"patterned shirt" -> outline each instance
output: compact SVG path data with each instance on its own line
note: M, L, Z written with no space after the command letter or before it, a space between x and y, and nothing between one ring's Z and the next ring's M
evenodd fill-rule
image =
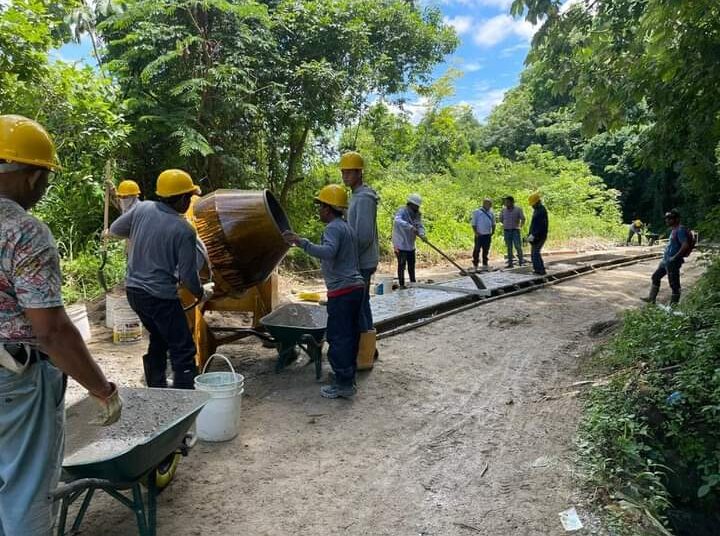
M24 314L24 309L42 309L62 306L60 263L56 245L51 233L47 226L31 215L15 202L5 198L0 198L0 342L35 342L31 324Z

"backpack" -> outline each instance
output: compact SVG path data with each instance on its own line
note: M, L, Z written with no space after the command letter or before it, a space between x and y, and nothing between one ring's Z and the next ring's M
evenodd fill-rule
M697 242L696 233L693 231L683 226L682 227L686 232L688 236L688 243L689 247L683 255L683 258L687 258L691 254L695 247Z

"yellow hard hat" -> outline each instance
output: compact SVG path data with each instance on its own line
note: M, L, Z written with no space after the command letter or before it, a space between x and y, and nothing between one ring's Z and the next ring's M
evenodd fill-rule
M166 198L193 192L196 192L196 186L193 181L191 176L185 171L178 169L169 169L162 172L158 177L156 187L156 195Z
M633 223L635 227L641 227L642 225L642 221L639 219L635 219Z
M54 170L60 169L54 144L46 130L37 122L19 115L0 115L0 159L12 163L26 164Z
M528 199L529 206L533 206L538 203L541 199L541 197L539 193L535 192L536 193L531 194Z
M141 195L141 191L138 184L132 180L122 180L118 186L117 191L117 196L121 198L136 196Z
M327 204L335 207L344 209L348 207L348 196L345 188L337 184L330 184L321 189L315 199L315 201Z
M359 153L352 151L344 153L341 157L340 162L340 170L352 170L357 169L361 170L364 169L364 161L362 157Z

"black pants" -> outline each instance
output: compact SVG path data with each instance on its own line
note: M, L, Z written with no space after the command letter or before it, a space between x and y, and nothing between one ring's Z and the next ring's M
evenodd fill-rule
M628 235L627 242L626 240L626 245L630 245L635 234L638 238L638 245L642 245L642 236L641 234L631 230Z
M398 264L398 281L400 286L405 286L405 278L404 276L406 265L409 276L410 283L416 282L415 272L416 256L416 250L400 250L396 253Z
M531 245L531 258L533 266L533 271L538 274L545 274L546 272L544 262L541 253L543 247L546 240L545 238L541 239L535 238Z
M473 265L477 266L479 264L480 254L482 249L482 262L484 266L487 266L489 261L488 260L491 243L492 235L489 234L485 235L479 235L475 234L474 247L472 258L473 258Z
M194 389L194 378L198 375L195 361L196 347L186 317L179 299L172 300L160 299L140 289L127 287L126 291L129 304L151 336L147 352L143 357L145 379L148 387L167 387L166 372L168 353L174 374L173 387L181 389Z
M661 261L658 267L651 277L653 285L659 287L662 279L666 274L668 277L668 282L672 292L672 294L679 295L681 291L680 274L681 261L669 262Z
M355 379L358 347L360 338L362 309L365 292L363 287L352 292L340 296L328 298L327 305L327 315L328 313L326 336L328 344L328 359L335 374L337 384L341 386L352 386Z

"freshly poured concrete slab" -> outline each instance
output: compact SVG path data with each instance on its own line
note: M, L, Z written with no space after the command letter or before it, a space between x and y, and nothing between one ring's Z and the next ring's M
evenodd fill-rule
M472 301L475 297L465 292L459 291L455 292L442 289L418 288L411 287L381 295L377 295L371 298L371 305L374 323L378 327L385 323L394 321L412 315L418 315L425 311L429 314L435 309L452 307L467 302Z

